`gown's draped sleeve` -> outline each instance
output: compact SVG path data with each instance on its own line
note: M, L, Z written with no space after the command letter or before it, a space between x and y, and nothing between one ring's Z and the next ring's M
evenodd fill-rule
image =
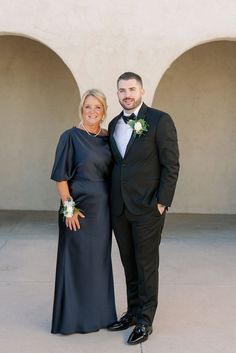
M67 130L61 136L58 143L55 156L55 159L51 175L51 179L57 181L67 181L71 179L73 175L74 165L73 161L74 153L74 148L72 138L70 134Z

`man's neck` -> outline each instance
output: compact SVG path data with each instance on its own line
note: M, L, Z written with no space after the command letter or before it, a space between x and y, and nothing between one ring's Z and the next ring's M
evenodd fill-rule
M137 116L140 109L143 103L142 101L139 106L132 110L128 110L127 112L127 110L123 110L124 114L127 115L131 115L133 113Z

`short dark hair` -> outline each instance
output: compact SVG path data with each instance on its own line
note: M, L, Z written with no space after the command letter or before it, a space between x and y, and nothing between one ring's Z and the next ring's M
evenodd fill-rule
M141 87L143 87L143 84L142 79L138 74L131 72L126 72L119 76L119 78L117 80L117 87L120 80L127 80L134 79L140 83Z

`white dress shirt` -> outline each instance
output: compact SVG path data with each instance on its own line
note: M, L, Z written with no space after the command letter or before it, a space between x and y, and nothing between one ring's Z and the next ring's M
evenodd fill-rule
M128 124L124 122L123 118L121 117L122 118L118 119L114 132L113 136L115 140L119 151L122 157L124 158L125 152L130 139L132 134L133 130ZM133 113L137 116L142 104L142 102L135 110ZM125 116L129 116L132 114L129 114L124 111L123 113Z

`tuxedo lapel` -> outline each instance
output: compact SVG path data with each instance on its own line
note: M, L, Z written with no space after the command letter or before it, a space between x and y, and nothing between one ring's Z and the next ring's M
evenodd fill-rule
M117 157L117 159L121 160L123 159L117 146L116 142L114 138L114 133L116 125L120 117L122 116L123 112L121 112L114 120L113 124L111 125L110 134L110 139L111 147L115 156Z
M143 103L140 109L137 117L136 120L141 119L141 118L146 120L146 115L148 108L144 103ZM128 144L126 150L124 158L125 158L134 142L137 137L136 135L135 137L134 130L133 132L130 139Z
M130 149L130 148L134 142L136 137L134 134L134 131L133 131L130 139L126 148L125 154L124 157L125 158L127 154Z
M146 120L147 115L148 107L145 103L143 103L139 111L137 118L138 121L138 119L142 119Z

